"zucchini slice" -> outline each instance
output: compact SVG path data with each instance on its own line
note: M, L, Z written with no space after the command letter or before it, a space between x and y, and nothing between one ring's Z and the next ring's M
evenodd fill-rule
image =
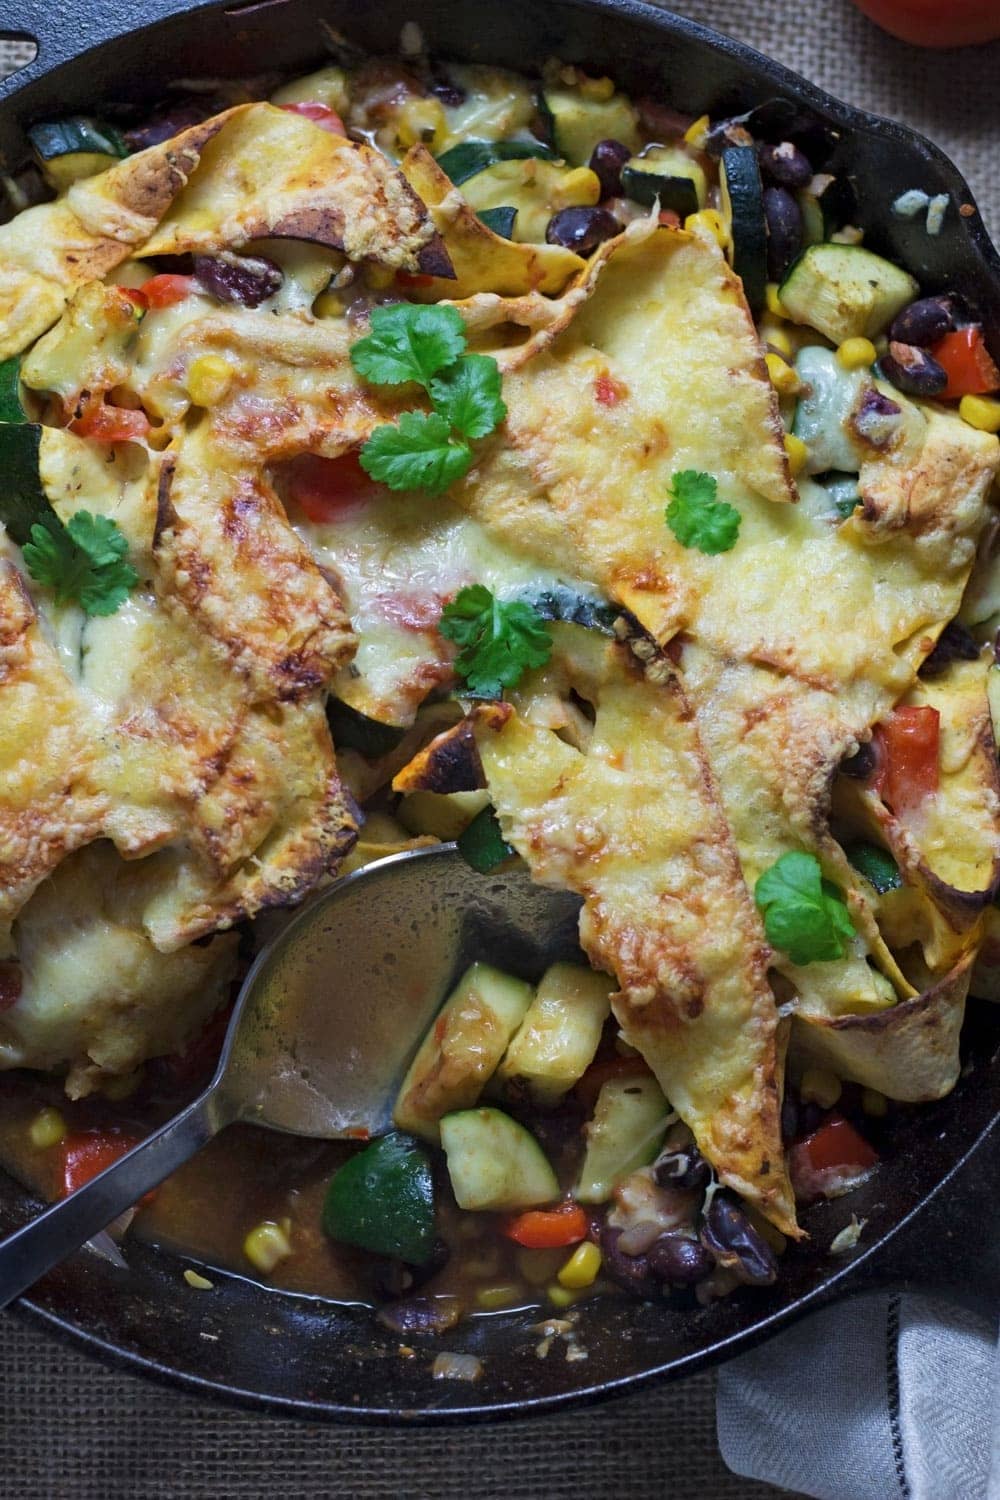
M792 320L816 329L837 345L852 337L873 338L883 331L902 308L919 296L919 284L908 272L862 246L827 242L810 245L791 266L780 288L781 305Z
M748 146L730 146L723 151L720 166L720 186L722 211L729 228L731 247L731 261L734 272L741 278L749 307L756 317L764 307L767 281L767 236L761 177L755 149Z
M60 541L65 538L64 527L42 486L39 463L43 428L38 424L21 421L17 423L0 423L0 470L4 481L0 493L0 519L15 542L21 547L30 540L31 527L35 524L44 524Z
M29 420L22 401L21 360L20 356L13 356L0 363L0 423L23 423Z
M658 199L661 209L674 210L682 220L704 206L707 196L707 184L704 169L680 147L650 146L641 155L632 157L622 169L621 178L623 194L648 208Z
M572 1195L581 1202L600 1203L610 1199L615 1187L631 1173L653 1161L659 1152L668 1123L669 1106L653 1075L611 1078L601 1088L593 1118L586 1128L587 1143L579 1180Z
M366 716L338 698L331 697L327 700L326 717L335 746L339 749L353 749L368 760L378 760L396 748L407 732L406 728L381 722Z
M587 165L598 142L607 139L615 139L634 151L638 150L640 141L637 110L624 95L616 92L607 100L586 99L578 90L571 88L545 88L540 95L541 112L548 121L556 150L572 165Z
M28 128L27 133L35 155L48 182L59 193L75 182L104 170L128 154L128 148L118 131L87 116L70 116L58 121L39 123Z
M542 619L577 624L607 635L613 635L615 619L621 614L621 609L603 599L585 594L570 586L560 584L541 591L529 590L518 596L531 605Z
M441 1121L440 1132L455 1200L461 1209L476 1211L509 1211L525 1209L554 1201L559 1195L559 1185L555 1173L535 1138L521 1125L498 1109L485 1107L448 1114Z
M533 158L555 160L555 151L538 141L500 141L468 140L446 150L437 160L438 165L457 187L498 162Z
M394 1119L399 1128L436 1143L441 1117L452 1111L473 1106L504 1055L511 1038L525 1016L533 995L533 987L482 962L470 966L433 1022L405 1076L394 1109Z
M530 157L494 162L464 182L462 193L481 219L486 211L514 208L513 237L520 243L540 244L545 241L546 229L553 214L571 206L591 206L599 202L600 184L596 174L585 168L570 168L558 163Z
M482 223L494 233L508 239L515 239L514 230L518 209L512 205L503 205L484 209L477 215Z
M489 807L489 794L487 790L459 791L444 793L419 789L404 796L398 806L396 815L405 830L414 835L431 835L443 841L458 839L481 812Z
M592 1061L599 1044L604 1024L610 1013L610 997L617 985L610 977L579 965L564 962L553 965L543 976L525 1018L511 1042L496 1075L499 1080L523 1079L538 1104L553 1105L578 1081Z

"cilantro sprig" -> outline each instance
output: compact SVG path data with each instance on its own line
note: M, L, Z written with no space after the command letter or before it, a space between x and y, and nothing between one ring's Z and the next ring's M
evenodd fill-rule
M128 541L114 520L81 509L59 530L36 521L30 528L30 537L22 549L26 568L36 582L53 590L59 603L77 601L88 616L114 615L138 580L138 575L127 561Z
M694 470L684 470L674 474L670 491L672 498L666 510L666 521L678 541L687 548L696 548L710 556L731 550L737 541L742 517L739 510L726 502L717 499L717 481L711 474Z
M362 377L374 384L418 383L428 392L433 412L403 412L398 423L376 427L360 452L360 464L372 478L395 490L421 489L435 495L466 474L473 461L471 441L488 435L506 416L497 361L487 355L467 354L464 322L455 307L440 305L423 306L406 303L373 308L370 333L351 348L351 364Z
M521 600L501 601L484 585L477 584L461 589L454 600L444 607L439 627L442 635L461 646L454 666L473 694L483 697L500 697L504 688L515 686L526 669L545 665L552 653L552 639L541 616L531 605Z
M811 853L791 851L784 854L758 878L754 890L755 902L763 914L766 937L773 947L782 949L797 966L842 958L847 944L855 935L855 929L840 890L823 876L819 861Z

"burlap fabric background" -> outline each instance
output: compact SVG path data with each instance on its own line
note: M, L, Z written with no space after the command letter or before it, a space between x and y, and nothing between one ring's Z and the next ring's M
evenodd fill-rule
M458 1500L469 1495L524 1500L595 1500L624 1491L679 1500L756 1500L779 1492L729 1475L717 1454L714 1431L714 1383L710 1373L577 1414L472 1430L392 1433L355 1427L328 1428L221 1409L96 1364L9 1315L0 1317L0 1500L254 1500L260 1497L346 1497L350 1500ZM674 8L766 51L844 99L910 123L938 142L965 172L994 235L1000 235L1000 45L946 54L922 53L878 33L843 0L690 0ZM26 59L22 46L0 43L0 74ZM16 26L16 0L3 8Z

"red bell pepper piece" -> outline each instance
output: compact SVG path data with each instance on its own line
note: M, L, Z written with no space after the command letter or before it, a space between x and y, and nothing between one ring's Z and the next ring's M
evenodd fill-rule
M156 309L169 307L202 290L201 284L195 276L169 273L156 274L143 284L139 291L149 308Z
M321 523L334 521L346 512L363 505L382 492L383 487L372 480L362 468L356 452L351 452L334 459L308 454L301 455L289 462L285 469L287 494L312 522Z
M59 1177L60 1196L65 1197L82 1187L129 1152L138 1142L138 1136L116 1129L95 1129L68 1134L60 1144L61 1162ZM141 1201L144 1206L150 1204L155 1196L155 1190L144 1196Z
M562 1247L577 1243L588 1237L589 1219L584 1209L570 1200L551 1210L529 1210L506 1220L501 1227L506 1237L527 1248L538 1249Z
M824 1124L795 1147L802 1152L810 1167L817 1172L843 1168L867 1170L878 1162L878 1154L868 1141L863 1138L847 1120L838 1114L832 1114Z
M346 128L340 116L328 106L318 101L303 101L279 106L287 112L295 113L309 119L330 133L342 137L346 137Z
M934 345L931 352L948 376L948 383L940 394L943 399L991 393L1000 389L1000 371L986 347L981 328L977 325L971 325L950 332Z
M897 817L920 804L925 797L937 790L939 782L940 718L939 711L929 706L900 706L873 731L880 761L871 783L882 799Z

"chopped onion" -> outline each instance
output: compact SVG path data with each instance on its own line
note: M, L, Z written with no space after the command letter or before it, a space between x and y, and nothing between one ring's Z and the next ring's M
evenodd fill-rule
M829 1254L834 1255L843 1254L855 1248L860 1240L861 1233L867 1222L866 1218L859 1220L856 1215L852 1214L850 1222L835 1236L829 1247Z
M434 1360L431 1373L434 1379L447 1379L473 1382L480 1378L483 1372L483 1363L477 1356L472 1355L441 1352Z
M891 205L893 214L899 217L910 218L914 217L928 205L930 199L928 194L918 189L912 189L898 196Z
M940 234L951 195L945 194L940 194L930 199L927 211L926 224L926 231L928 235L933 236Z

